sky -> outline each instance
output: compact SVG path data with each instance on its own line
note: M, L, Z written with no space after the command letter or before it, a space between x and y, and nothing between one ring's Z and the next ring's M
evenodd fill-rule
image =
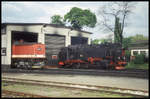
M104 5L108 2L100 1L102 2L98 1L92 2L91 1L87 2L69 2L65 1L61 2L43 2L39 1L35 2L24 2L26 1L20 2L11 2L9 1L5 2L3 1L1 6L2 10L1 13L2 17L1 18L3 24L5 22L12 23L50 23L51 19L51 15L52 16L56 14L63 16L67 13L69 12L72 7L78 7L82 9L88 9L95 14L99 22L100 15L99 17L98 13L99 8ZM126 37L133 36L137 34L141 34L145 36L147 36L149 35L148 31L149 33L148 25L149 27L149 16L148 18L149 7L148 2L144 1L136 1L135 4L136 4L134 9L132 9L132 13L128 16L127 21L128 19L127 24L128 24L124 29L124 31L123 36ZM107 38L109 34L110 35L114 33L110 32L105 32L101 29L99 25L95 25L97 26L93 28L83 28L83 30L88 31L93 33L91 36L92 39L100 39Z

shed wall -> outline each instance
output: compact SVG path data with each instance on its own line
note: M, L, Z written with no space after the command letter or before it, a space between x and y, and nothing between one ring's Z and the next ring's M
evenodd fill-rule
M29 32L40 33L41 31L41 27L43 26L39 25L35 26L31 25L29 26L15 25L7 25L6 30L6 35L3 35L2 38L2 47L6 47L6 56L2 56L2 60L1 58L2 62L2 64L9 65L11 64L11 44L12 38L11 40L12 36L11 38L12 34L12 31ZM45 36L40 35L40 37L38 37L38 42L44 43L44 41L42 41L42 38Z
M74 30L72 30L68 28L62 28L49 26L43 27L43 25L18 25L8 24L7 26L6 24L6 29L0 30L2 31L6 30L6 34L1 34L1 38L2 42L1 43L1 47L6 47L6 56L1 56L1 58L2 64L9 65L11 64L11 47L12 31L28 32L38 33L38 43L46 44L45 43L45 34L54 34L62 36L64 36L64 40L61 41L64 41L64 46L72 45L71 44L71 36L78 36L87 37L88 39L88 44L90 44L90 35L89 33L81 32Z

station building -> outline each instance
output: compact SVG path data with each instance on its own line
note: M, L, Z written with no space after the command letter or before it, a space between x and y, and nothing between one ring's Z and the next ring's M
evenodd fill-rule
M11 64L11 60L12 52L11 54L12 49L12 45L14 42L18 42L19 40L23 40L24 42L28 42L45 44L46 48L46 57L52 58L52 56L57 56L59 52L62 47L67 47L68 45L83 44L90 44L90 36L92 33L90 32L78 30L75 30L70 27L62 26L53 24L37 23L2 23L1 26L1 62L2 68L10 68Z
M134 59L135 56L139 54L140 56L140 54L144 54L148 59L149 57L149 41L147 40L139 40L130 44L131 48L130 46L129 49L131 52L131 60Z

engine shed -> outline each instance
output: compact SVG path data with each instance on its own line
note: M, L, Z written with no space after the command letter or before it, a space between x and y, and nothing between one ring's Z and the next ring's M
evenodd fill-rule
M92 33L90 32L78 30L75 30L70 27L62 26L54 24L36 23L2 23L1 26L1 62L2 68L11 68L12 50L12 44L15 44L19 42L32 43L38 43L45 44L46 48L46 57L49 59L48 64L51 64L56 61L50 61L53 60L57 60L57 56L61 48L65 46L66 48L68 45L83 44L90 44L90 36Z

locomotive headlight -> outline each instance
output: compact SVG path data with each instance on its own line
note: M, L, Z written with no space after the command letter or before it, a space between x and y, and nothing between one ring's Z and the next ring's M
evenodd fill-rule
M117 58L120 59L120 57Z
M83 57L82 53L81 55L80 53L80 57Z
M42 50L42 48L37 48L38 51Z
M123 59L125 60L126 59L124 55Z

